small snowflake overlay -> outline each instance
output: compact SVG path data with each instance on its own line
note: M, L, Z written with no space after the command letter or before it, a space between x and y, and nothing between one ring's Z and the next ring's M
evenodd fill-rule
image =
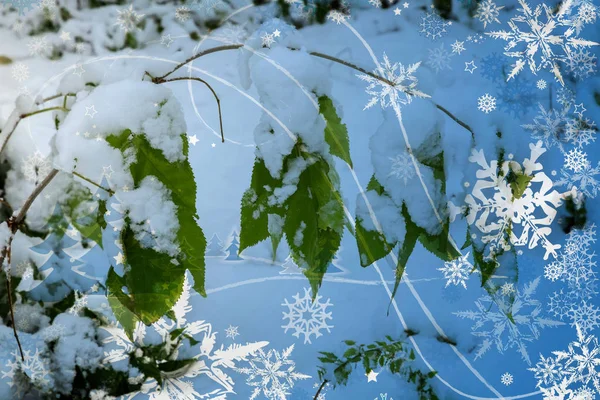
M248 359L249 367L235 368L236 371L247 376L246 381L247 385L254 387L254 389L248 400L253 400L259 397L261 393L269 400L279 400L286 399L297 380L302 380L309 379L310 376L295 371L295 362L290 357L295 345L292 345L281 352L271 349L265 352L262 348L258 350L257 354Z
M587 154L583 152L578 149L572 149L565 154L565 166L566 168L575 172L579 172L587 167L588 163Z
M321 330L326 330L328 333L333 326L328 324L327 321L332 319L332 313L327 311L328 307L333 306L328 298L325 304L321 302L322 296L318 295L313 302L310 288L304 288L304 296L300 297L300 292L293 296L294 301L291 304L286 298L282 306L288 307L288 312L283 312L283 320L288 319L288 324L283 326L285 334L289 330L294 331L293 336L299 338L302 334L304 337L304 343L311 343L311 335L317 338L322 336Z
M543 90L546 89L547 85L546 81L542 79L541 79L536 82L536 86L539 90Z
M476 12L474 17L480 20L484 24L484 28L486 28L488 24L495 22L500 23L498 18L500 10L504 8L504 6L499 7L491 0L485 0L478 4Z
M582 2L568 1L562 3L556 13L548 4L538 4L533 10L525 0L518 0L521 7L518 14L508 22L510 30L493 31L486 34L493 38L507 41L504 55L516 59L507 77L508 81L513 78L527 66L534 75L542 69L550 71L563 86L564 80L561 73L562 65L567 65L572 71L578 69L576 57L582 58L582 49L597 45L598 43L579 38L579 32L581 28L581 21L571 16ZM587 69L585 67L581 73L586 73Z
M45 157L39 152L35 152L24 160L22 167L22 172L26 180L33 183L37 185L39 183L52 171L52 165L49 159Z
M29 67L26 65L22 63L16 63L11 69L11 74L13 78L14 79L18 82L22 82L28 79L29 77Z
M473 266L468 260L469 253L456 259L451 261L445 262L443 267L437 269L443 273L444 277L447 281L445 287L447 287L451 284L456 286L460 285L467 289L466 282L473 270Z
M125 32L130 32L134 31L138 29L138 25L141 21L145 14L139 14L133 9L133 5L131 5L127 8L117 10L118 15L115 25L119 25L120 29Z
M235 339L238 335L239 337L238 327L236 326L232 326L230 325L229 327L225 329L226 337L228 338Z
M460 55L462 52L466 50L464 46L464 41L460 41L456 40L455 42L451 44L452 52L453 53Z
M2 375L2 379L6 379L9 387L13 388L16 398L22 398L25 394L24 380L20 376L21 374L27 376L28 380L34 384L37 388L44 389L48 389L51 383L50 378L50 374L51 368L49 360L44 357L40 350L36 348L35 353L32 354L31 350L23 350L24 361L17 350L11 352L12 359L7 360L5 367L9 370L5 371L1 371Z
M393 400L393 398L392 397L388 397L388 393L380 393L379 397L374 398L374 400Z
M439 39L447 34L447 29L451 24L451 22L444 19L439 15L432 4L430 8L421 18L420 25L420 33L431 40L435 40Z
M513 377L510 373L506 372L507 373L502 374L501 379L502 384L503 384L507 386L511 385L513 382Z
M496 98L486 93L486 94L478 98L478 109L483 112L487 114L496 109Z
M45 36L39 37L33 37L29 40L27 44L29 51L30 55L35 56L46 56L50 54L51 46L48 42Z
M450 65L451 59L454 55L446 50L442 42L439 47L430 49L428 49L429 55L428 59L426 63L429 66L434 69L437 74L442 70L447 69L451 69Z
M417 78L413 75L420 66L420 62L410 65L406 68L400 63L392 63L384 52L383 59L383 63L379 64L373 74L387 80L387 82L370 75L365 74L357 75L358 78L368 83L366 93L372 96L363 110L369 109L379 102L382 108L391 107L397 108L401 105L405 105L411 103L413 96L417 97L426 98L429 96L416 89L418 82Z
M393 176L397 178L403 182L404 186L415 176L415 170L413 161L408 153L403 153L396 156L388 158L391 162L391 170L388 176Z
M191 16L191 11L188 7L184 6L181 6L176 8L175 13L175 17L177 21L182 22L182 23L187 21Z
M481 167L477 172L478 181L473 186L472 193L466 196L465 201L468 209L467 222L475 227L483 233L482 242L489 245L490 258L505 251L511 250L511 246L527 246L531 249L537 247L540 242L545 250L544 260L548 259L549 255L557 256L556 250L562 246L552 244L548 238L552 231L550 226L557 215L557 209L569 193L560 193L553 189L553 182L543 171L543 166L538 160L546 151L540 141L535 144L530 144L530 157L525 159L521 165L513 160L504 160L500 166L497 159L488 163L482 150L473 150L469 161L477 164Z
M600 389L600 349L597 338L593 335L588 335L577 326L577 340L569 344L566 351L552 351L553 356L544 357L542 354L537 364L528 370L533 372L537 381L537 387L542 391L545 399L555 399L594 400Z
M509 349L514 348L525 362L531 365L527 344L539 339L542 329L564 325L564 323L544 317L541 302L534 297L541 278L539 277L524 286L522 290L516 290L511 299L504 297L493 297L487 294L475 301L476 310L453 312L457 317L474 321L472 328L472 335L483 339L482 343L475 354L475 360L481 357L494 346L500 354Z

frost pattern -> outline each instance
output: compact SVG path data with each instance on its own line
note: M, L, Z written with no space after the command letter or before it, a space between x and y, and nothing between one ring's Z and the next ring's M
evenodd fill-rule
M322 335L321 330L326 330L329 332L333 325L328 325L327 321L332 319L332 313L327 311L327 307L334 306L330 303L330 299L323 303L321 302L322 296L317 295L313 302L310 288L304 288L304 296L300 297L300 292L293 296L294 301L291 304L286 298L282 305L288 307L288 312L283 312L283 320L288 319L287 325L283 325L284 331L293 330L293 336L298 338L302 334L304 337L304 343L311 343L311 336L314 335L316 339Z

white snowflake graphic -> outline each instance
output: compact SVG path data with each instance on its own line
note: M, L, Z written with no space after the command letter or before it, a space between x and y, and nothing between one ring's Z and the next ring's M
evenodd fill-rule
M9 387L13 388L14 394L19 398L23 395L28 381L36 387L42 389L48 389L52 383L50 374L51 368L49 360L44 357L37 347L33 356L31 350L23 350L24 361L22 360L18 350L14 350L11 354L13 358L6 361L6 365L7 371L2 371L2 379L6 379ZM27 381L23 381L22 375L26 377Z
M501 375L501 381L504 385L508 386L512 384L513 382L513 377L510 373L507 372Z
M275 43L275 39L274 35L269 33L263 32L261 36L262 42L262 46L270 48L271 45Z
M282 305L287 307L288 311L283 313L283 320L288 319L288 324L283 326L285 334L289 330L294 330L293 336L297 338L304 334L304 343L311 343L311 336L314 335L316 339L322 335L321 330L327 330L328 333L333 326L328 324L328 320L332 320L332 313L327 311L328 307L333 306L328 298L325 304L321 302L322 296L318 295L313 302L310 288L304 288L304 296L300 297L300 292L293 296L294 301L291 304L286 298Z
M420 65L420 62L410 65L406 68L400 63L391 63L386 54L384 53L383 58L383 62L374 70L374 74L389 81L386 82L366 74L357 75L358 78L368 83L366 93L372 96L364 109L368 109L378 103L384 108L389 107L397 107L408 104L412 101L412 96L425 98L431 97L416 89L418 82L417 78L413 75Z
M29 50L30 55L36 56L44 56L48 55L51 49L51 45L47 42L45 35L40 37L33 37L28 41L27 46Z
M595 73L597 61L596 56L585 49L581 48L572 52L567 60L567 65L569 72L576 78L574 79L582 80Z
M484 95L479 97L478 100L478 109L486 114L496 109L496 98L487 93Z
M21 170L26 180L33 183L37 185L39 183L52 171L52 165L50 161L39 152L36 152L25 158Z
M595 141L596 135L596 123L582 116L576 116L578 117L568 119L566 126L566 140L574 145L578 147L582 147Z
M536 74L542 69L546 69L552 72L557 80L564 86L564 82L560 65L567 63L575 51L581 48L594 46L598 43L579 38L573 22L565 17L572 10L573 2L569 1L563 3L557 14L548 4L538 4L533 10L525 0L518 0L521 7L518 15L510 19L508 23L510 30L494 31L486 34L496 39L506 40L505 55L516 59L511 72L508 75L507 80L513 78L518 74L528 65L532 73ZM521 45L525 46L520 49L516 48ZM544 13L545 21L541 18ZM523 30L519 27L523 23Z
M474 269L472 264L468 260L469 252L466 255L450 261L444 263L444 266L437 269L443 273L444 277L447 281L445 287L447 287L451 284L456 286L460 285L467 289L466 282L469 278Z
M600 175L600 161L595 167L589 162L584 168L577 172L571 172L564 168L560 169L560 178L555 183L557 186L562 185L567 186L568 190L575 188L589 198L593 198L597 196L600 190Z
M432 4L430 10L424 14L421 18L420 25L420 32L426 37L432 40L436 40L447 34L447 29L451 24L451 22L445 20L438 14L433 5Z
M105 352L104 363L114 363L129 359L131 353L139 352L146 345L145 340L149 328L158 334L171 352L173 359L177 359L180 349L183 344L182 340L173 340L171 333L177 330L184 337L192 337L200 343L199 350L193 357L196 361L180 369L162 374L162 385L154 379L148 379L142 385L140 392L148 395L150 400L191 399L200 398L214 398L225 399L227 394L234 393L234 381L226 374L226 369L234 369L237 362L245 361L269 343L264 341L249 343L243 345L234 343L226 347L215 348L216 342L216 335L210 323L203 321L187 322L187 315L192 309L189 303L191 286L186 275L182 294L172 309L177 321L164 317L148 327L139 321L136 325L131 340L122 328L114 326L102 327L111 335L102 341L106 345L116 345L116 348L109 350ZM197 377L203 377L212 381L211 391L206 393L198 393L192 381ZM125 397L129 400L133 399L138 393L134 393Z
M503 297L493 298L489 295L484 295L475 302L477 311L461 311L453 313L459 317L476 321L472 327L472 334L483 339L481 346L476 352L475 359L481 358L494 344L499 353L503 354L507 349L514 348L521 354L521 358L530 365L531 361L527 349L527 344L539 339L542 328L561 326L563 322L551 320L542 316L542 305L534 296L541 278L538 277L528 284L524 285L523 290L516 290L514 297L510 301Z
M225 331L226 333L226 337L229 338L234 339L238 336L239 336L238 328L236 325L235 327L230 325Z
M460 41L456 40L455 42L451 44L452 52L453 53L460 55L462 52L466 50L464 46L464 41Z
M236 371L247 376L246 383L254 389L249 399L254 400L262 393L268 400L285 400L287 395L289 395L297 380L309 379L311 376L295 371L295 362L290 357L295 345L291 345L280 353L272 348L266 352L262 348L258 350L257 354L249 359L249 367L235 368Z
M426 64L435 70L436 73L438 73L442 70L447 69L452 69L450 66L451 59L454 55L446 50L442 42L439 47L428 49L429 55Z
M405 187L410 179L411 180L415 175L415 170L413 161L408 153L402 153L398 155L388 159L391 161L391 170L389 174L391 176L393 176L403 181Z
M534 372L538 387L544 392L553 396L567 395L571 397L546 397L544 398L577 399L585 399L585 397L576 397L577 393L582 394L595 394L587 387L591 383L596 390L600 390L600 350L597 337L587 334L577 326L577 340L568 344L568 351L553 351L553 356L545 358L540 354L540 360L530 371ZM575 385L583 385L575 390Z
M28 79L29 77L29 67L26 65L22 63L16 63L11 69L11 74L13 78L14 79L18 82L22 82Z
M484 28L486 28L487 24L495 22L500 23L498 18L500 10L504 8L504 6L499 7L491 0L485 0L477 5L477 9L474 17L480 20L484 24Z
M578 149L573 149L565 153L565 168L566 168L575 172L578 172L584 169L589 163L587 159L587 154L583 152Z
M191 15L191 11L188 7L184 6L181 6L176 8L175 13L175 17L178 21L183 23L189 19Z
M572 321L571 325L574 327L578 327L585 333L592 331L600 325L600 309L592 304L589 304L584 300L580 302L572 305L568 312L568 315Z
M546 150L540 141L529 145L531 155L523 161L522 166L514 160L504 160L500 166L495 159L488 164L482 150L473 150L469 160L481 166L477 173L478 180L472 187L472 192L466 196L465 201L468 208L467 221L483 233L482 242L490 245L490 255L510 250L511 246L527 246L531 249L536 247L541 241L545 251L544 260L548 259L549 255L557 256L556 251L562 246L552 244L547 237L551 234L551 225L557 214L556 208L560 206L568 193L560 193L553 189L553 183L543 171L543 165L537 161ZM521 185L514 185L512 179L521 180Z
M127 8L117 10L118 15L115 25L119 25L120 29L125 32L130 32L134 31L138 29L138 25L141 21L145 14L139 14L133 9L133 5L131 5Z
M336 24L340 24L349 19L350 16L348 14L341 12L337 10L331 10L327 15L327 19L328 19L336 23Z
M541 140L547 148L554 146L559 147L562 151L563 147L563 144L567 141L566 126L568 119L568 114L569 108L566 107L561 110L553 109L546 110L543 105L539 103L538 106L540 111L534 118L532 124L526 124L522 125L523 128L531 132L531 135L534 140Z
M536 82L536 87L541 90L542 90L546 89L547 85L547 82L545 80L541 79Z

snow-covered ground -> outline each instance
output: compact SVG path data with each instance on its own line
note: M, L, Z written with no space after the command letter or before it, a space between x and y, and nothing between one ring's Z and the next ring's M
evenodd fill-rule
M214 53L193 62L193 69L179 72L179 76L196 75L212 84L221 101L226 142L220 143L219 120L214 98L207 88L189 80L167 84L182 106L190 145L190 159L196 180L199 223L208 239L218 234L225 255L207 257L206 299L192 291L187 321L207 321L216 335L216 346L266 342L264 357L282 357L300 373L288 399L310 399L316 391L318 351L338 352L344 339L366 344L390 335L398 338L407 328L418 333L411 338L419 368L438 371L432 382L441 399L543 398L540 388L550 386L536 365L541 357L565 357L563 376L581 376L568 387L581 391L562 398L592 399L582 395L582 386L600 391L597 353L588 366L568 352L580 353L586 346L600 351L595 335L600 331L600 301L593 287L588 297L570 297L562 307L556 300L564 293L581 290L596 279L596 241L585 242L571 235L576 251L566 245L569 237L560 228L561 213L550 224L549 242L564 246L546 260L545 239L518 247L518 281L504 293L512 302L513 325L481 287L480 274L471 273L465 281L448 282L443 273L444 262L417 244L394 300L390 302L396 261L389 257L363 269L354 236L345 230L340 251L326 275L316 301L311 305L308 280L290 265L288 246L282 243L272 262L271 245L266 241L242 252L240 260L226 260L233 230L239 232L241 198L249 184L261 129L256 128L267 108L293 130L314 112L309 98L294 81L307 82L313 73L325 79L314 84L333 99L349 132L353 169L336 159L344 205L354 215L360 195L374 173L389 191L405 201L413 214L434 231L438 224L423 188L433 189L434 202L441 201L432 181L420 180L411 164L396 158L406 154L406 140L416 150L431 133L441 133L445 165L447 199L461 207L478 179L484 179L470 152L482 149L488 162L496 158L501 147L507 158L521 163L532 155L532 146L545 135L522 125L548 122L540 113L564 110L565 88L572 90L576 99L568 100L568 118L584 117L597 123L600 119L600 81L596 64L597 46L584 49L594 55L590 74L576 83L565 75L564 88L546 67L534 75L528 65L507 83L502 76L502 65L508 71L515 60L503 55L506 42L483 33L509 29L509 20L519 13L517 2L496 0L500 13L485 25L476 18L470 18L460 2L454 3L455 17L451 24L431 17L429 5L421 1L402 2L384 10L366 2L355 6L348 20L304 27L297 32L275 19L260 27L248 22L246 30L259 42L261 33L274 34L272 48L258 49L276 62L275 66L244 49ZM80 54L66 52L62 58L51 61L27 51L35 37L21 36L5 27L1 30L0 54L11 58L14 63L0 66L0 118L6 120L14 108L16 96L24 91L44 97L54 94L61 78L70 74L101 73L108 82L126 76L142 78L144 70L158 76L196 52L232 41L237 33L231 27L213 32L214 38L192 39L173 16L158 38L148 34L142 49ZM278 43L299 41L309 51L332 55L370 71L386 57L405 66L417 63L418 89L431 98L415 98L401 107L404 135L392 107L365 107L371 97L353 69L318 58L300 64L278 49ZM578 154L561 150L556 142L541 140L546 151L536 160L559 193L566 193L573 184L585 193L588 225L598 222L598 181L585 186L571 175L599 165L600 142L594 141L573 147L587 153L581 166L564 162ZM356 372L347 386L325 390L325 399L417 399L414 388L386 370L380 370L375 382ZM10 161L24 163L37 152L49 154L54 121L46 114L24 120L8 146ZM245 371L236 368L226 371L236 385L226 398L248 398L258 383ZM564 266L569 277L587 265L591 272L577 279L554 276L548 266L554 262ZM451 226L451 234L459 246L465 241L467 222L459 216ZM600 24L595 19L579 35L588 41L600 42ZM263 12L259 7L250 6L230 18L240 24ZM215 381L205 376L193 379L195 391L207 394ZM83 119L90 130L108 116L100 103L93 119ZM106 260L99 254L94 276L106 274ZM582 346L570 344L579 341L576 320L582 334L594 337ZM90 12L89 19L113 21L99 10ZM26 196L34 184L29 185L13 197ZM575 7L597 3L574 0ZM161 11L165 16L175 12L175 6ZM312 319L313 325L299 325L302 319ZM244 63L255 66L249 75ZM600 171L588 179L600 180ZM453 115L461 124L442 111L441 107ZM122 93L125 99L136 97L130 93ZM138 13L148 12L137 3ZM391 217L382 213L383 223ZM425 25L431 18L436 26Z

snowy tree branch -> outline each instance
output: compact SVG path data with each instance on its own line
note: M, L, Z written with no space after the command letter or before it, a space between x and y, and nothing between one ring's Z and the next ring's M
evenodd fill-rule
M0 148L0 154L3 152L6 146L12 135L16 129L21 120L32 116L38 114L49 111L59 110L62 111L70 111L64 107L58 106L54 106L56 107L51 107L30 112L19 115L12 127L8 133L5 140Z

